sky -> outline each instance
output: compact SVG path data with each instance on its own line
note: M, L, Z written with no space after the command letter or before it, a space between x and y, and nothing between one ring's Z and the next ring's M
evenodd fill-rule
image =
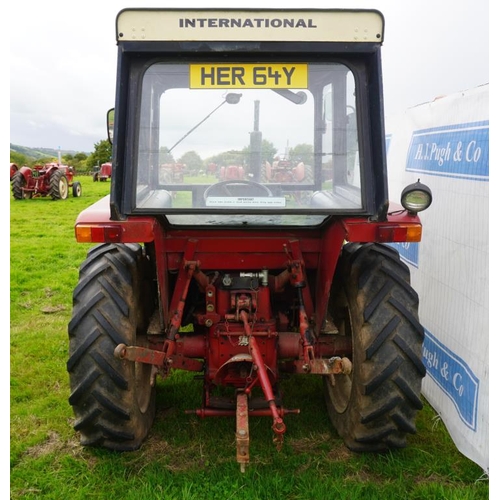
M90 153L98 142L106 138L105 116L108 109L114 106L116 63L115 19L118 12L125 7L217 7L286 8L290 1L260 1L193 2L141 1L105 0L101 2L62 2L51 0L40 2L18 0L10 4L10 94L10 143L33 148L41 147ZM386 117L403 113L407 108L430 101L439 96L451 94L489 83L489 0L421 0L414 2L391 0L309 1L305 5L309 8L373 8L381 11L385 18L385 38L382 55Z

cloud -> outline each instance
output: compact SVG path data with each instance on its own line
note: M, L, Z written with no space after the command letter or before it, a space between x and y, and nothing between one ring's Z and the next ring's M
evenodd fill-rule
M80 4L49 1L43 2L18 2L12 4L10 18L17 21L11 24L10 52L10 142L26 146L58 147L80 151L92 152L95 143L106 137L105 118L107 110L114 105L116 66L115 22L117 13L131 3L120 0ZM488 83L488 0L443 0L435 1L425 0L415 3L381 0L372 2L351 0L335 6L339 8L376 8L385 15L386 29L382 59L384 74L384 98L387 115L403 112L406 108L432 100L438 95L449 94ZM210 7L244 7L243 2L234 1L210 3ZM193 3L186 1L169 7L186 8L195 7L208 8L203 2ZM308 8L331 8L331 2L311 1ZM269 8L268 2L254 1L251 8ZM287 8L288 2L273 2L272 8ZM151 0L147 7L165 6L165 2Z

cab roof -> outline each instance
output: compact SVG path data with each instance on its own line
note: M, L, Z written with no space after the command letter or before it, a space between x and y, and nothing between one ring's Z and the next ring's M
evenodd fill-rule
M129 8L119 12L116 22L116 38L118 43L125 41L143 42L152 41L263 41L338 42L383 42L384 20L383 16L378 10L322 9L307 10L299 9L282 10L260 9L152 9Z

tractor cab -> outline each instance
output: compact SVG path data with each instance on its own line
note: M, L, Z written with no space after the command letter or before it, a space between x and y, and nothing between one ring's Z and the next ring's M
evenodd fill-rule
M320 225L330 216L373 216L383 220L387 212L387 201L380 51L383 39L384 19L378 11L292 11L287 13L272 11L169 11L129 9L121 12L117 20L117 39L119 50L119 80L128 84L118 86L116 119L112 120L114 143L114 181L111 193L112 218L144 214L162 215L172 225ZM168 165L185 164L183 175L174 175ZM216 164L222 176L207 175L209 164ZM287 153L288 166L274 159L284 149Z

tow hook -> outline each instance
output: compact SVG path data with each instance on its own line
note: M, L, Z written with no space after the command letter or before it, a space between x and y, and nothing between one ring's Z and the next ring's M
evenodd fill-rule
M340 359L341 373L345 375L347 375L351 374L352 370L352 363L350 359L346 357L344 357Z
M118 344L114 351L114 356L120 359L126 359L130 361L140 362L160 366L164 364L167 359L166 352L155 350L137 346L127 346L124 344Z
M154 368L151 375L151 385L153 386L155 382L156 374L159 373L163 376L167 375L172 360L165 352L146 348L137 346L127 346L123 343L117 345L114 351L114 356L119 359L148 364L153 365Z

